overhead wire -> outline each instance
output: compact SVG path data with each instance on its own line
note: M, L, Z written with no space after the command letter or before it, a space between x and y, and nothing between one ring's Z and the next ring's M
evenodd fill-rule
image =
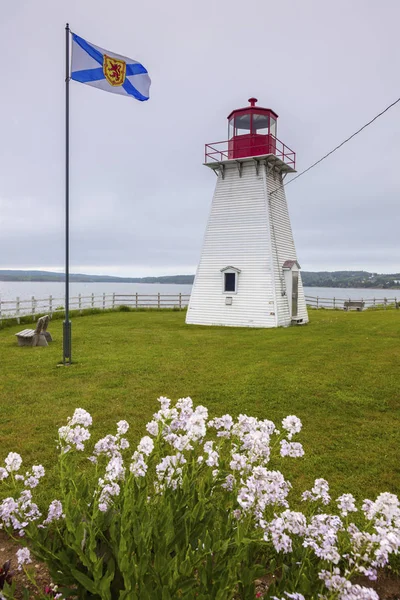
M396 100L379 113L355 132L334 148L314 163L287 182L283 184L274 190L270 194L272 195L293 182L303 175L308 172L327 158L356 136L375 121L393 107L400 102L400 98Z

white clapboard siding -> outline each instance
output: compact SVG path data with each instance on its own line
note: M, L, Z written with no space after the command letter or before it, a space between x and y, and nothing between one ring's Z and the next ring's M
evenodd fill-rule
M225 162L224 177L219 173L203 243L201 256L191 294L186 320L187 324L257 327L272 327L289 325L291 321L288 298L282 295L282 265L287 260L296 260L296 256L284 192L275 195L280 206L268 202L268 194L281 183L281 178L268 173L266 165L261 165L257 174L254 160L243 160L240 174L235 160ZM223 276L220 270L227 267L239 269L237 293L223 293ZM226 296L232 297L232 305L226 305ZM305 301L301 287L301 302ZM303 316L303 309L299 310L299 315ZM305 318L307 314L304 302Z
M276 292L278 323L279 326L286 326L291 324L291 318L289 304L292 300L286 294L287 291L285 287L282 266L286 260L298 260L295 248L288 209L282 177L271 169L267 169L267 183L269 210L271 227L271 235L273 243L273 258L276 286ZM303 319L304 323L308 321L308 317L303 287L301 279L301 274L299 274L298 303L298 317Z

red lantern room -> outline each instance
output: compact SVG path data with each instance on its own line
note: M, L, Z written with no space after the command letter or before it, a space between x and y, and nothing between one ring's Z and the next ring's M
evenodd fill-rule
M228 140L224 142L217 142L206 145L205 156L206 164L228 160L269 155L274 155L284 163L285 170L295 170L295 153L277 138L277 122L278 116L272 109L256 106L257 99L253 97L249 99L250 106L233 110L228 117Z
M257 98L249 98L250 106L232 111L228 117L229 158L239 158L269 154L275 154L276 150L277 128L277 122L278 116L273 110L256 106Z

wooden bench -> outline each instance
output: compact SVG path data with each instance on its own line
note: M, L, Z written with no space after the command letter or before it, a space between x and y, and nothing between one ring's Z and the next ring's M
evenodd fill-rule
M48 342L52 342L52 336L47 330L49 319L49 315L44 316L39 318L37 322L36 330L30 329L26 329L16 334L19 346L48 346Z
M344 306L343 307L345 311L351 310L362 311L366 302L362 301L349 300L344 302Z

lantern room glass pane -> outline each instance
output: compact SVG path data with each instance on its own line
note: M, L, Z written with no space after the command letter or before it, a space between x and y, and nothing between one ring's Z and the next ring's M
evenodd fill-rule
M269 119L268 115L262 114L254 114L253 117L253 133L264 135L268 135L269 131L268 129L269 127Z
M277 123L276 119L275 119L271 117L271 121L270 123L271 129L270 133L275 137L277 137Z
M235 117L235 136L249 134L251 131L251 114L244 114Z
M228 127L228 139L230 139L233 137L234 133L234 118L232 118L229 120Z

